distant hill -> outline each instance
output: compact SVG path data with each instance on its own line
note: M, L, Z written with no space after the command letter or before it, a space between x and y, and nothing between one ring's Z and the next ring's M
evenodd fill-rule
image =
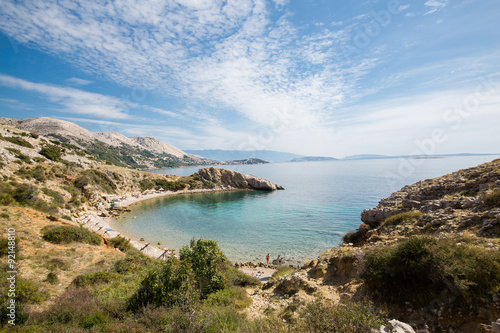
M187 153L200 156L206 158L213 160L221 161L236 160L242 160L254 158L263 160L271 162L288 162L295 158L304 157L301 155L291 153L267 150L224 150L216 149L214 150L186 150Z
M204 158L187 153L169 144L160 141L152 137L127 137L121 134L112 132L96 133L68 121L45 117L22 119L4 118L0 116L0 124L13 127L21 130L35 133L65 144L75 145L84 149L98 158L112 164L119 166L137 168L151 168L174 167L190 165L200 165L209 164L213 162Z
M394 156L384 155L368 154L364 154L348 156L341 159L343 160L353 160L376 159L385 159L408 158L442 158L446 157L465 156L492 156L500 154L484 153L458 153L454 154L446 154L424 155L398 155Z
M303 157L295 158L290 161L293 162L302 162L319 161L326 161L339 160L336 158L331 157L315 156L305 156Z

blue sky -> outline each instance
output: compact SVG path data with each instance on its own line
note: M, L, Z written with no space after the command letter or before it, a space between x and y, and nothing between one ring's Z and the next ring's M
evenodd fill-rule
M500 140L500 32L500 2L496 0L432 0L346 1L324 0L234 0L92 1L2 0L0 6L0 116L20 118L47 116L68 120L94 131L113 131L129 136L152 136L183 149L271 149L308 155L341 156L366 153L395 155L419 153L498 153Z

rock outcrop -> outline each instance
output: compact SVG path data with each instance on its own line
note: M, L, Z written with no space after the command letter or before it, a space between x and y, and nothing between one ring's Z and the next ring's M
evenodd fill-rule
M224 189L247 189L269 191L282 190L283 188L265 179L250 175L246 175L232 170L221 169L221 168L208 167L200 169L196 174L204 183L211 183L216 187L220 187Z
M500 237L500 205L488 203L488 198L500 191L500 159L494 161L470 168L461 170L438 178L424 180L404 187L387 198L382 199L377 207L365 210L361 213L361 221L365 223L360 226L359 232L363 231L358 240L373 242L383 239L388 240L395 237L421 233L459 233L466 230L481 237ZM390 217L393 221L386 223Z

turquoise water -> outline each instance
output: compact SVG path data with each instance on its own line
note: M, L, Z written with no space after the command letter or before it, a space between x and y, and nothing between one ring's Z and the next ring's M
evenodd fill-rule
M359 226L361 210L376 206L380 199L388 196L405 185L493 160L494 156L475 156L417 160L404 160L396 159L287 163L279 163L259 165L225 166L225 168L265 178L284 187L284 191L269 192L243 191L182 195L149 200L132 206L132 211L115 222L115 227L129 236L142 237L154 244L161 242L162 246L179 249L193 238L201 237L216 240L229 259L235 261L263 261L268 252L273 259L279 255L297 263L307 259L316 258L319 253L339 244L344 233ZM182 175L188 175L198 170L198 166L185 168L154 170L159 173Z

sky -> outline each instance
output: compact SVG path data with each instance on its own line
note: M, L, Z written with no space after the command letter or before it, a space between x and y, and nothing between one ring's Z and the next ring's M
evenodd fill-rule
M500 153L500 131L500 2L496 0L390 0L372 1L306 0L137 0L96 1L0 0L0 116L16 118L52 117L70 121L95 132L118 132L127 136L152 136L182 149L276 150L306 155L341 157L357 154L399 155L461 153Z

